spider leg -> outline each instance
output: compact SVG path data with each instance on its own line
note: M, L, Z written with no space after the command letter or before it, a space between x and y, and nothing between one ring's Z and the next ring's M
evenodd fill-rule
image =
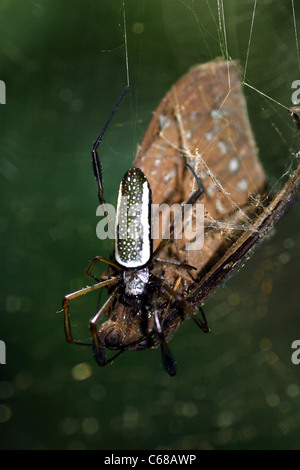
M91 273L93 267L96 262L102 262L112 266L118 270L118 271L122 271L122 270L118 265L111 261L101 256L96 256L91 262L87 270L87 274L91 277L98 282L100 282L100 280L95 276Z
M87 345L90 346L90 344L74 340L72 335L69 311L69 302L74 299L78 297L86 294L93 291L109 285L115 284L119 282L119 278L113 278L98 283L92 286L87 287L73 293L69 294L64 297L62 305L64 312L64 323L66 339L68 343L83 345Z
M198 189L192 193L186 202L182 204L182 209L180 213L180 217L181 219L184 209L184 205L189 205L193 207L198 200L203 196L204 192L204 188L200 180L189 163L186 163L186 165L190 170L195 178L198 185ZM177 214L170 226L170 238L164 239L162 239L153 254L153 259L155 259L167 244L172 240L174 240L174 238L175 221L177 222L179 215L179 214Z
M113 224L109 215L104 197L103 196L103 174L101 161L98 154L97 150L102 140L103 136L109 125L113 117L123 98L129 87L128 84L122 92L108 119L105 124L102 130L95 141L93 145L92 152L92 161L94 173L97 182L98 188L98 197L100 204L104 210L104 214L107 219L112 233L114 233Z
M206 316L202 307L200 305L199 309L205 325L206 325L209 331L210 331L210 330L207 323Z
M155 304L154 317L155 325L160 342L161 347L162 361L165 369L170 376L175 376L176 374L176 366L174 358L167 344L165 336L162 329L161 324L159 319L156 305Z
M190 303L181 295L173 289L165 282L161 279L153 275L152 276L153 280L172 296L174 300L175 301L181 304L183 308L201 329L204 333L208 333L210 330L208 326L206 321L205 316L204 317L204 322L201 321L196 314ZM205 314L204 313L202 309L201 308L201 313Z
M183 277L179 276L173 288L173 289L175 292L178 288L181 282L182 278ZM169 310L171 302L172 302L172 295L170 295L168 304L165 311L166 313Z
M105 354L104 349L99 339L97 330L97 326L104 314L107 310L115 298L118 291L117 287L112 294L108 298L104 304L90 321L90 330L92 335L93 341L93 351L96 362L102 367L108 364L113 358L108 361ZM120 354L116 354L115 357Z
M197 270L197 268L193 266L186 263L182 263L181 261L176 260L172 260L161 258L156 258L155 261L159 263L165 263L174 265L187 269Z

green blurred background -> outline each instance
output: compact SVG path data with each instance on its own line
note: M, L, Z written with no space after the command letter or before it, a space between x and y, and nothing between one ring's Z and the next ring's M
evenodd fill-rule
M291 343L300 337L299 292L300 212L298 204L282 221L273 237L263 245L241 271L206 303L205 310L213 332L206 337L188 320L172 338L171 347L178 364L178 376L170 379L162 368L159 350L124 354L111 366L101 369L96 365L89 349L66 344L60 304L64 295L89 283L84 270L96 254L109 255L113 244L96 239L97 188L92 172L90 158L91 144L104 124L126 81L122 2L118 0L83 1L49 0L0 0L0 77L7 85L7 103L0 108L1 234L1 298L0 339L6 342L8 364L0 366L0 449L300 449L300 367L291 363ZM155 108L169 87L194 64L209 61L222 54L224 35L220 30L217 1L193 0L126 0L126 17L131 87L101 146L107 202L114 203L118 185L125 171L132 165L137 147ZM292 82L300 77L291 1L265 0L257 3L246 78L254 87L287 106L291 106ZM249 112L261 159L272 184L277 188L286 180L280 177L296 162L299 141L286 110L246 87ZM245 64L255 0L225 0L224 11L229 56ZM97 297L79 299L72 312L78 333L87 334L87 325L97 306ZM300 4L295 5L296 18L300 30Z

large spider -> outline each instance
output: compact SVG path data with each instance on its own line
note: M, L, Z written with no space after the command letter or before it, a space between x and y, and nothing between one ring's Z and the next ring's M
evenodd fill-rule
M152 195L151 188L144 173L138 168L131 168L124 176L121 182L118 196L115 227L115 239L114 260L109 260L97 255L88 266L87 274L98 282L94 285L66 295L63 300L65 335L69 343L92 346L95 359L100 366L105 366L123 351L131 349L143 349L160 344L163 364L169 375L175 375L176 371L175 361L166 341L169 332L180 316L189 315L205 333L209 331L203 311L200 307L203 320L199 319L190 303L176 291L177 285L173 288L168 285L163 278L163 270L160 277L152 272L157 263L172 263L179 269L194 269L190 265L174 260L160 259L159 255L174 234L174 220L171 224L170 231L171 238L162 240L153 253L152 220ZM92 339L92 344L74 340L71 331L69 311L69 301L103 287L108 287L109 297L89 323ZM122 93L106 124L94 143L92 151L92 159L95 177L98 185L98 196L111 229L112 225L103 195L103 183L101 163L97 151L105 131L126 91L127 86ZM203 194L204 190L202 185L191 166L187 164L197 181L198 189L192 193L186 203L193 206ZM99 279L91 272L96 262L103 262L109 266L108 275ZM112 358L106 359L105 348L119 350ZM99 327L100 322L107 311L109 319ZM176 305L176 314L168 309L171 303Z

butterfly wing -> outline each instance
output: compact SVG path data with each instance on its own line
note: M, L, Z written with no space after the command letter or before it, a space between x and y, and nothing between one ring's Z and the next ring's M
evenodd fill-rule
M144 171L152 188L153 202L157 204L166 203L170 206L175 203L184 203L197 188L197 181L185 165L186 161L191 165L204 187L204 197L198 202L204 205L204 219L205 233L203 242L198 249L187 249L187 241L184 237L172 246L170 255L170 245L162 256L179 258L198 268L193 276L187 275L188 279L197 280L207 267L215 262L228 247L228 238L232 242L241 232L247 229L254 215L261 207L261 197L266 187L266 176L257 155L257 150L249 123L245 98L242 92L241 73L238 62L228 62L218 60L193 68L174 85L162 100L154 114L139 148L135 163ZM202 235L195 233L194 240ZM160 239L155 241L157 246Z

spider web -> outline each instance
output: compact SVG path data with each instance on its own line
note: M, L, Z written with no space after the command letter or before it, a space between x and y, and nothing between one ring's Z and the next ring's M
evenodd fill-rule
M194 273L175 269L170 265L163 268L158 264L154 269L154 274L161 276L172 286L176 284L179 274L184 281L177 291L194 299L194 304L198 305L211 293L213 284L219 285L224 276L218 275L214 281L216 266L227 272L226 276L236 269L244 257L249 258L255 244L264 239L274 225L265 222L269 204L291 174L295 162L298 163L298 153L286 152L289 162L277 178L270 181L264 166L260 161L248 118L246 102L241 89L242 85L259 97L261 107L267 104L273 115L282 119L282 112L288 120L287 107L275 98L256 88L248 77L251 63L255 32L255 21L261 6L258 1L252 2L244 69L239 61L233 60L230 50L225 1L216 0L216 12L212 11L211 4L207 3L215 27L222 57L194 69L181 79L176 84L167 94L155 112L144 138L139 146L134 165L142 168L150 182L156 203L183 204L197 188L197 183L184 166L186 162L190 164L204 185L205 227L204 247L200 250L186 251L186 239L168 245L162 253L165 258L188 263L197 268ZM129 86L130 74L125 3L123 1L123 25L127 81ZM191 12L205 43L209 47L196 5L182 1L182 5ZM296 44L295 51L299 50L295 5L291 1L291 10ZM240 259L227 260L233 248L244 252ZM285 138L277 126L272 124L278 137L285 143ZM202 281L206 287L204 293L199 296ZM286 211L279 205L277 209L282 216ZM241 239L241 248L236 244ZM198 285L196 292L191 288ZM294 124L290 121L290 130ZM275 216L273 222L279 219Z
M165 256L186 261L199 269L195 276L188 275L187 280L198 281L216 261L242 234L257 232L263 239L265 235L265 227L254 223L255 219L267 206L291 176L294 169L299 164L299 152L290 150L290 138L296 127L286 112L291 103L291 82L285 88L285 105L281 100L282 94L276 94L276 87L259 89L251 73L252 64L259 46L256 42L256 24L259 18L270 11L267 3L254 0L243 5L248 21L243 20L243 26L249 30L245 52L235 61L237 55L231 39L229 4L221 0L214 2L197 2L180 0L180 4L190 13L194 23L200 34L201 43L210 51L211 34L202 22L201 7L207 6L218 42L223 71L222 90L203 88L200 92L203 106L209 118L201 132L193 136L193 120L197 121L196 111L187 119L185 105L174 86L172 93L170 117L158 108L156 112L156 121L148 127L156 127L157 140L152 142L153 133L142 141L135 137L135 143L138 148L137 156L134 165L142 167L149 179L156 203L184 203L197 187L196 181L189 172L184 171L185 161L190 163L204 185L205 193L203 202L205 207L205 249L195 253L185 251L185 244L175 243L164 252ZM258 126L259 118L255 123L259 128L265 126L272 129L283 154L270 170L271 150L267 156L258 154L260 135L256 144L248 119L247 107L240 86L248 96L248 105L254 102L258 118L264 117ZM300 69L296 3L292 0L289 5L290 11L290 30L294 37L295 46L293 59L296 67ZM124 16L120 24L124 37L127 86L131 75L130 56L128 45L127 30L130 26L126 19L126 2L123 1ZM232 124L239 119L243 121L243 130L245 137L244 148L239 140L240 130ZM136 127L139 122L137 118L138 103L132 106ZM266 59L264 72L268 78L272 71ZM276 45L281 44L280 32L276 33ZM215 54L211 54L211 63L217 63ZM249 163L244 156L248 152ZM217 95L217 101L210 100ZM228 170L224 175L225 164ZM217 161L213 155L217 152ZM238 97L234 103L236 92Z
M254 129L258 148L263 148L265 152L260 154L261 180L269 183L266 193L256 179L252 179L253 187L246 204L242 206L231 197L231 190L227 187L215 168L207 164L207 155L218 138L214 136L207 144L201 137L194 146L190 146L190 128L186 123L179 99L174 96L174 117L180 136L179 140L173 139L165 125L167 121L158 117L160 142L161 146L156 153L149 165L153 167L158 164L158 156L167 147L176 151L182 160L194 163L194 168L203 166L215 184L218 194L227 202L228 211L234 216L225 218L206 214L206 232L208 237L211 232L220 234L225 239L234 234L246 237L251 234L265 237L265 226L254 225L253 215L259 214L269 203L269 199L276 201L276 193L280 201L280 190L292 181L291 177L295 168L299 165L299 139L294 125L285 108L291 106L291 82L298 76L290 77L284 94L277 94L275 85L271 90L269 79L275 81L275 75L284 69L284 62L275 70L267 69L268 57L265 57L266 65L262 72L266 74L266 86L258 86L251 69L255 60L258 46L256 42L256 23L259 18L269 13L272 8L272 2L253 1L245 2L248 22L243 21L248 27L249 32L245 54L238 56L244 66L237 65L252 117L254 108L256 117ZM228 350L207 365L202 374L203 381L215 374L219 377L215 383L211 395L220 411L219 416L221 432L224 428L224 442L232 444L230 437L226 437L227 428L237 440L242 427L241 423L235 426L234 418L226 428L226 418L229 408L233 417L237 406L234 402L239 392L242 397L247 389L252 392L248 394L249 402L253 401L253 384L262 388L268 404L282 396L282 382L297 383L297 379L273 350L267 350L272 341L264 339L261 343L261 352L253 355L252 359L255 365L268 365L273 374L271 380L261 376L264 372L255 371L255 376L249 366L245 372L241 386L239 377L227 386L220 382L222 373L224 368L223 379L227 375L230 358L235 356L234 346L227 341ZM213 3L206 0L206 5L211 14L211 18L218 40L220 54L227 65L227 89L218 107L213 109L212 128L217 123L234 90L234 84L231 73L231 61L237 57L232 51L228 26L229 18L226 1L216 0L217 9L213 9ZM195 1L181 1L189 12L200 32L201 44L210 49L210 36L202 22L202 17ZM300 68L296 3L292 0L289 2L290 12L290 34L294 35L293 65L296 71ZM293 429L297 429L297 419L289 415L278 417L275 423L280 429L283 435L289 435ZM167 181L156 194L159 201L165 200L168 186L171 200L175 200L172 188L172 167L166 173ZM263 139L259 127L273 130L272 138L276 144L260 145ZM177 195L184 200L195 189L196 184L187 172L189 181L187 193ZM224 301L217 309L218 320L226 314L226 306ZM280 31L274 32L275 46L283 47L280 43ZM198 424L194 439L197 446L201 438ZM199 363L197 359L192 369L198 378ZM232 118L223 116L224 127L229 126ZM292 406L293 415L300 416L297 407ZM167 282L175 283L175 277L170 276ZM246 300L253 306L253 302L248 294ZM156 189L155 179L159 177L158 172L153 179L153 184ZM138 153L138 158L143 159L141 148ZM207 423L202 434L207 436ZM176 249L171 254L166 252L167 256L175 256ZM275 383L277 371L281 378ZM256 424L252 427L259 435ZM234 156L241 163L239 154ZM295 139L291 145L293 135ZM212 55L211 60L217 57ZM216 249L213 245L212 252Z
M228 255L228 264L232 262L230 248L238 237L256 236L265 238L266 225L254 224L261 214L266 214L265 208L272 199L274 203L270 211L276 208L276 194L280 196L280 189L291 180L291 176L299 161L298 140L294 125L285 108L292 104L290 100L291 90L288 83L288 99L284 102L274 93L269 94L268 87L259 89L251 74L251 70L255 51L256 22L263 10L271 8L271 3L254 0L246 3L249 34L245 53L242 58L244 66L234 60L237 56L232 52L228 25L227 1L216 0L215 5L207 0L206 5L210 13L222 60L223 93L217 106L212 107L204 95L204 109L211 119L202 135L191 145L193 135L178 93L172 93L172 107L175 139L164 113L157 112L159 142L154 143L153 156L143 154L143 144L138 151L139 164L144 157L153 170L159 168L161 157L164 165L164 172L154 174L151 183L157 202L183 202L197 188L196 183L184 166L186 160L191 164L205 185L206 192L211 193L211 198L207 197L204 205L210 205L211 210L206 212L205 225L207 239L214 241L206 255L198 252L201 275L212 272L207 265L207 259L211 259L211 265L217 261L211 257L218 245L228 241L228 246L223 249ZM209 400L214 400L213 414L219 411L216 424L220 430L219 436L226 443L226 431L233 429L235 412L238 407L233 401L240 391L242 399L247 391L253 392L253 386L262 387L268 400L273 404L277 396L267 379L260 377L265 372L255 371L255 376L249 366L244 374L235 378L234 374L230 375L231 384L226 383L228 367L234 362L237 347L227 343L228 350L207 365L203 359L199 368L199 359L189 362L190 374L187 379L192 384L195 377L198 382L201 376L205 385L214 374L219 380L213 384ZM235 118L226 110L239 86L237 76L243 86L248 98L248 107L253 99L261 114L257 119L256 130L264 126L274 129L273 136L281 145L274 155L280 154L279 162L266 158L265 154L258 159L257 150L246 121L245 127L251 167L246 167L240 153L241 145L231 144L233 154L225 155L220 135L226 136ZM283 362L275 361L277 355L269 349L270 341L264 340L260 352L251 358L255 367L264 363L270 366L274 374L279 373L281 383L284 372L287 381L291 384L296 381ZM201 15L194 1L181 1L182 5L190 12L205 47L210 48L209 35L201 22ZM203 421L205 439L199 433L200 425L198 418L196 430L190 429L186 441L191 447L205 445L209 439L207 430L209 421L208 410ZM297 70L299 65L299 54L296 4L291 0L290 5L291 30L295 37L294 63ZM215 160L210 160L214 147L225 162L228 171L233 170L229 180L222 177ZM291 413L278 421L283 433L287 434L298 425ZM164 273L166 281L173 287L181 272L166 268ZM173 244L170 251L164 251L166 256L176 259L182 249L184 258L186 254L184 247ZM223 302L216 310L215 317L219 318L229 312ZM196 330L197 339L193 344L193 332L189 337L189 348L202 343ZM130 47L126 57L126 69L129 78L131 70ZM191 403L200 401L196 395L199 390L199 384L189 397ZM174 161L166 159L166 149L172 153L178 165L174 174ZM176 447L185 446L184 437L176 435ZM137 106L136 102L133 111L135 127L141 123L137 117ZM232 432L236 439L238 430L242 436L242 423L238 424ZM128 43L126 30L131 26L126 19L124 31L124 45ZM247 109L242 111L243 105L241 101L236 109L240 117L244 111L247 119ZM164 405L165 410L159 411L160 415L166 414L169 421L170 408ZM290 149L290 136L295 132L294 151ZM134 372L131 376L134 381L139 381L139 373ZM141 363L134 371L142 371L144 366L142 357ZM246 181L248 186L237 187L240 181ZM247 178L237 171L237 167L247 173ZM266 74L274 79L274 70ZM135 137L135 146L143 141ZM212 54L210 58L214 63L217 56ZM121 126L125 127L129 123L124 119ZM209 311L209 322L215 312ZM161 267L157 266L157 274L161 274ZM290 397L296 388L290 387ZM191 280L187 277L185 282L190 285ZM160 441L165 444L165 438L159 437ZM262 406L258 401L257 407L260 411ZM186 389L185 376L182 388ZM175 348L176 358L181 359ZM249 436L244 441L251 439L251 427ZM264 191L266 181L270 185ZM277 31L277 42L281 36ZM174 386L178 393L178 382ZM133 410L139 411L139 404ZM215 345L206 350L214 350ZM140 409L142 417L145 411ZM247 416L247 425L251 419ZM266 119L260 121L261 115ZM268 154L272 155L273 147ZM232 180L235 175L238 180Z
M216 28L223 61L215 61L202 67L203 77L198 79L196 75L181 87L180 80L172 89L157 109L143 141L139 149L135 164L144 170L151 184L155 203L166 202L171 204L177 201L183 203L196 188L197 184L190 174L186 175L182 167L186 161L190 163L204 185L205 191L204 202L205 210L205 239L204 248L198 252L186 252L186 242L174 244L172 252L165 250L165 256L180 258L198 268L198 274L206 271L216 260L216 255L222 244L221 255L227 249L225 241L229 240L228 247L244 232L263 231L259 234L263 239L265 227L260 229L258 224L254 225L255 216L262 211L291 174L294 167L298 162L298 154L286 151L288 163L283 174L277 179L270 182L259 159L248 119L246 105L242 93L241 86L252 91L281 119L283 112L288 120L287 107L276 99L257 89L248 78L247 73L251 60L256 17L260 12L258 1L253 2L249 25L249 35L243 70L239 62L233 61L229 50L225 6L223 1L217 0L217 17L207 2ZM294 50L299 51L295 6L292 0L291 9L296 46ZM191 11L200 31L202 27L193 3L181 2ZM188 96L196 80L199 80L197 98ZM277 134L284 140L280 130L273 124ZM205 107L202 114L194 110L200 107ZM238 127L239 121L243 121L242 128ZM201 127L195 130L195 123ZM218 76L222 71L222 79ZM193 282L198 278L194 275Z
M292 93L291 86L293 77L285 88L285 102L280 100L282 93L277 98L277 93L269 93L258 89L252 77L251 69L259 44L256 43L256 28L257 18L270 12L269 7L264 1L254 0L249 1L243 8L243 26L249 30L245 52L237 54L236 48L232 46L229 29L230 21L230 13L227 3L222 0L211 2L207 0L200 2L180 0L185 9L190 12L194 24L192 26L199 30L199 41L209 50L212 60L219 56L227 63L228 87L223 99L218 108L214 110L215 116L212 122L212 127L220 117L233 89L231 81L230 66L230 61L235 60L238 54L238 61L235 66L240 70L242 86L250 97L247 101L251 103L251 99L258 107L257 111L265 118L262 113L266 113L268 122L262 121L257 125L269 126L273 128L277 138L286 149L285 163L284 171L280 169L276 178L267 170L269 156L261 155L261 163L265 170L270 184L269 189L269 194L275 194L289 175L297 163L298 159L298 151L291 152L289 138L294 126L286 113L287 108L292 105L291 98ZM160 136L180 153L184 149L184 158L199 161L210 149L219 136L215 136L200 153L199 149L201 143L199 138L199 145L191 149L186 142L190 130L184 126L181 116L180 103L178 103L177 118L183 143L170 142L167 134L163 130ZM294 37L295 46L293 58L294 66L300 69L298 31L296 14L297 10L294 0L290 0L289 5L284 7L290 10L290 30ZM211 32L207 32L207 27L200 22L204 4L211 17L211 22L214 26L214 38L218 40L220 54L216 55L210 51ZM120 27L123 31L126 62L127 85L129 85L130 75L130 50L128 53L128 44L127 31L131 26L124 17L120 22ZM220 177L214 176L213 168L206 168L210 171L215 183L229 201L230 193L223 187ZM136 98L135 103L131 102L132 112L136 127L141 122L137 119L139 102ZM141 142L141 138L134 136L134 146L138 147ZM277 125L278 120L288 128L288 132ZM276 46L281 42L280 33L276 33ZM126 13L126 2L123 0L123 9ZM261 204L254 197L253 204ZM231 204L233 208L237 208L232 198ZM272 81L279 70L278 68L273 74ZM270 70L266 73L267 77L271 74ZM166 16L171 11L166 9ZM220 220L217 226L222 226ZM266 69L268 68L266 56ZM213 218L210 224L214 224ZM244 20L247 14L247 21ZM235 31L236 36L239 31Z

